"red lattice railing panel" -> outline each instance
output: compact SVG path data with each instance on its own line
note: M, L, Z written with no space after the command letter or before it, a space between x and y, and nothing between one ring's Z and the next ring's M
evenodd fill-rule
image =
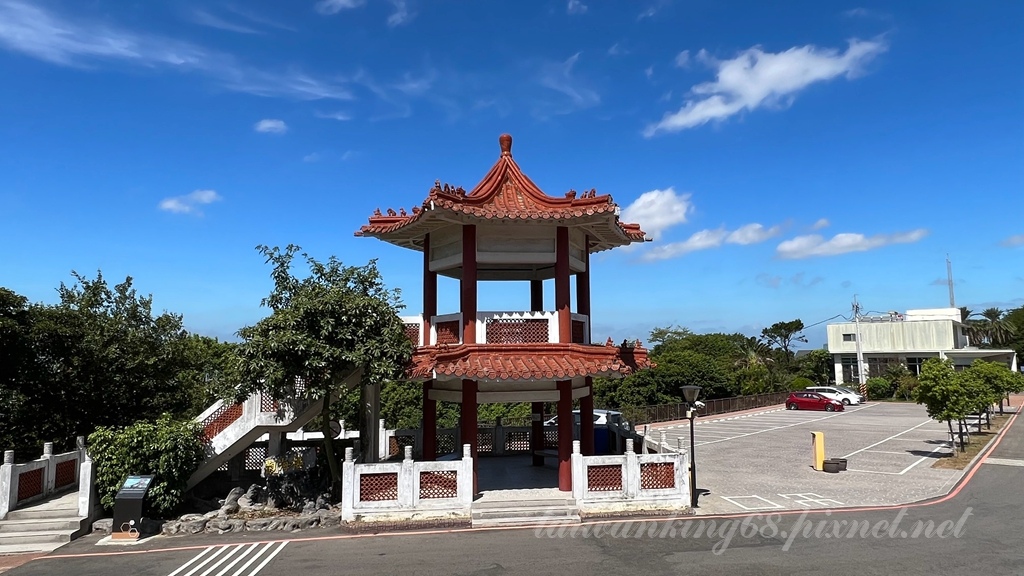
M372 474L359 474L359 501L385 501L398 499L398 473L374 473Z
M623 489L622 472L622 465L597 465L595 466L587 466L587 490L592 492L603 491L620 491Z
M225 404L219 408L202 422L202 426L206 439L209 440L213 438L242 416L243 408L243 404L233 404L229 405Z
M423 499L456 498L458 494L457 487L457 471L438 471L434 472L420 472L420 483L419 498Z
M644 463L640 464L640 479L641 489L670 489L676 487L675 478L675 470L674 463L668 462L664 463Z
M77 459L60 461L55 468L55 482L54 486L55 490L72 485L77 483L76 467Z
M454 434L438 434L436 441L436 450L438 456L444 455L456 452L456 443Z
M415 447L415 436L409 435L397 435L389 437L389 457L402 456L404 459L404 448L407 446L411 446Z
M417 323L404 323L404 335L416 346L420 346L420 332L421 324Z
M17 501L20 502L43 494L43 480L44 468L37 468L29 471L20 473L18 483L18 490Z
M571 339L572 343L585 344L585 322L577 320L573 320L571 323Z
M549 339L549 322L545 319L490 319L486 325L486 343L504 343L508 344L529 343L547 343Z
M265 394L261 394L260 399L260 412L277 412L279 408L279 402L271 397Z
M445 344L457 344L461 342L461 323L457 320L437 323L436 329L436 344L440 345Z
M558 444L558 434L557 430L544 430L544 449L553 449L557 448Z
M477 453L492 453L494 450L494 434L492 430L487 430L479 429L477 435Z
M512 431L505 434L505 452L526 452L530 450L530 432L524 431Z

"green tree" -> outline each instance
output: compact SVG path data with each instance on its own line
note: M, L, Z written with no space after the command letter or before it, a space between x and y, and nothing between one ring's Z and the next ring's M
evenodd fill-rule
M798 358L796 365L798 375L813 381L817 385L827 386L834 382L834 361L831 354L826 349L814 349Z
M302 249L291 244L284 250L260 245L256 248L272 266L273 290L260 304L271 309L270 315L252 326L242 328L238 334L244 339L239 349L242 379L238 393L244 396L260 391L278 398L300 397L312 400L324 399L320 420L325 436L325 452L335 486L340 478L340 471L329 428L331 400L344 389L344 380L356 370L362 369L361 406L377 401L382 383L401 378L412 353L412 344L404 334L404 326L397 313L402 307L399 290L386 288L373 260L363 267L345 266L333 256L323 263L302 252L310 274L300 280L292 272L294 256ZM363 417L366 411L360 410L361 437L368 437L368 427L378 425ZM295 386L300 381L303 385L300 392Z
M1012 372L1008 367L1000 363L990 362L979 359L962 372L962 376L974 383L978 384L985 393L984 407L998 403L1002 412L1004 398L1009 394L1024 391L1024 374Z
M807 343L807 339L802 333L804 329L804 323L799 319L786 322L777 322L766 328L762 329L761 337L767 342L782 350L787 360L791 358L792 354L791 346L797 342Z
M977 388L968 383L954 370L952 361L946 359L930 358L922 364L918 387L915 392L915 402L925 405L928 415L933 419L946 422L951 438L955 437L952 426L953 421L962 422L967 415L977 410L979 401ZM961 450L965 449L961 441Z

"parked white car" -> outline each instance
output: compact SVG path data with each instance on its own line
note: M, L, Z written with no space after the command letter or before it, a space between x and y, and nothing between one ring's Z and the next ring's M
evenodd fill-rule
M821 386L817 387L807 387L805 391L814 392L831 399L841 402L845 405L857 405L863 402L864 398L851 390L842 387L826 386Z

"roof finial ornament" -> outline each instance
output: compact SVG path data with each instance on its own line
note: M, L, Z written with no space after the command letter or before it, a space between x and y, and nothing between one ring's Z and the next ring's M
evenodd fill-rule
M501 156L511 156L512 138L510 134L506 133L499 136L499 143L501 150Z

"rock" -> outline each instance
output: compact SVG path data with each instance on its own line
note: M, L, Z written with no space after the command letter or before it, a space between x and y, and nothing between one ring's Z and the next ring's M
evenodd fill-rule
M319 520L319 526L324 528L329 527L335 527L340 525L341 519L340 511L337 512L329 510L320 510L316 513Z
M220 514L220 510L218 509L219 510L214 510L206 513L202 517L208 520L211 519L216 518L221 515ZM184 520L184 517L181 519Z
M179 521L180 529L180 533L189 534L198 534L203 533L209 520L201 518L197 520L185 521Z
M180 522L176 521L170 521L164 523L161 534L166 535L175 535L181 532L181 526Z
M329 500L324 496L322 495L317 498L316 503L316 508L319 510L328 509L330 506Z
M164 521L150 518L143 518L139 528L140 534L145 535L153 535L162 533Z
M264 503L266 498L266 490L261 486L257 484L252 484L249 488L245 495L249 502L254 503Z
M186 514L180 517L178 521L185 522L189 522L201 520L205 518L205 516L200 514L196 514L192 513L193 514Z
M247 493L240 487L234 487L229 493L223 502L222 507L237 504L240 497Z
M315 527L319 524L319 520L318 516L306 515L287 519L283 524L282 529L289 532L299 530L303 530Z
M93 532L101 532L105 534L111 534L112 528L113 518L104 518L95 521L92 526Z
M215 519L208 521L205 527L205 533L211 533L222 534L230 532L240 532L245 530L246 524L246 520L236 519Z
M315 512L318 508L317 503L311 500L307 501L302 511L303 514L311 514Z
M226 503L220 510L220 515L229 515L237 513L241 508L236 499L236 501Z

